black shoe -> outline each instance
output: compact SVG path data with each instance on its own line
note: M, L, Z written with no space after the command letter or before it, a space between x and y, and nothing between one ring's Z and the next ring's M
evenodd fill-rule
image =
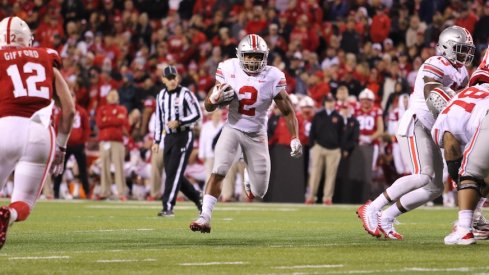
M164 217L174 217L175 215L173 211L171 210L164 210L160 211L157 215L157 216Z

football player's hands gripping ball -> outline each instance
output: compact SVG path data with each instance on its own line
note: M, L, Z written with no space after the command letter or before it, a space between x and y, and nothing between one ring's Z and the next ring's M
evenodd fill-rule
M234 98L235 94L234 90L233 90L229 84L222 84L220 85L215 85L212 90L209 99L210 102L215 105L224 103L229 102Z
M53 161L51 164L50 171L52 175L57 176L61 175L63 173L64 167L64 161L66 152L59 149L58 145L57 147Z
M302 145L299 139L297 138L295 138L291 140L290 145L291 149L291 153L290 155L295 158L299 158L302 154Z

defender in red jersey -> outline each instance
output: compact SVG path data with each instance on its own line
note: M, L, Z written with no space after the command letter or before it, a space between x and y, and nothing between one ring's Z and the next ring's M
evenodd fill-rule
M25 220L29 215L36 202L50 167L53 174L58 174L62 172L66 145L72 126L74 114L74 105L67 85L58 69L61 64L60 58L55 50L31 47L33 38L28 25L18 17L7 17L0 22L0 133L0 190L5 183L8 176L15 170L14 181L14 187L10 205L0 207L0 248L5 244L7 229L13 222ZM54 100L60 105L62 114L57 138L50 123Z

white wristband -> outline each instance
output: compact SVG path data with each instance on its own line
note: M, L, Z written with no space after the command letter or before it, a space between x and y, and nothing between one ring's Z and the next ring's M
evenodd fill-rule
M58 132L56 139L56 144L61 147L66 148L69 136L69 134L66 134Z

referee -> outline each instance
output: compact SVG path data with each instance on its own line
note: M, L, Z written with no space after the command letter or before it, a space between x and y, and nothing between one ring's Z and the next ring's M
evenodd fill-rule
M156 101L156 119L154 143L151 150L156 154L160 148L159 143L162 142L162 133L165 132L164 139L164 154L166 179L162 198L163 210L158 213L158 216L169 217L174 217L173 209L175 205L178 193L180 189L187 198L194 202L199 210L201 210L200 194L184 176L189 156L193 148L194 135L192 130L193 126L202 116L200 106L198 101L192 92L188 89L179 85L180 78L176 69L174 66L168 66L164 69L162 80L166 88L162 89L157 96Z

